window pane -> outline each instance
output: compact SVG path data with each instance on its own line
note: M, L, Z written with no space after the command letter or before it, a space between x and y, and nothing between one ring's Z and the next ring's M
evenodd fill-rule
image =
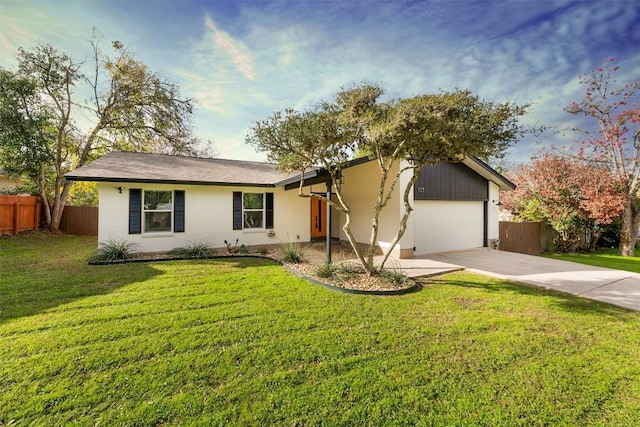
M244 209L263 209L263 193L244 193Z
M145 212L145 217L144 232L157 232L161 231L166 232L171 232L171 212Z
M244 211L244 228L263 228L263 211Z
M144 206L145 210L172 210L172 191L144 191Z

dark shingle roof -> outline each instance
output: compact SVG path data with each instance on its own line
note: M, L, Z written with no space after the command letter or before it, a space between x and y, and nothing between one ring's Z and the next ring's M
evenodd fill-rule
M284 185L286 189L296 188L300 179L300 174L296 172L288 174L278 170L274 164L238 160L214 159L142 153L112 152L96 160L65 175L70 181L136 182L167 183L242 186L272 186ZM463 162L483 177L496 183L503 190L515 189L515 185L478 158L466 158ZM305 179L308 184L326 181L328 173L321 169L312 169L305 174ZM348 168L371 160L365 157L349 161Z
M293 176L278 170L274 164L236 160L218 159L211 159L143 153L117 152L111 152L100 158L65 175L68 180L75 181L139 182L201 184L236 185L272 186Z

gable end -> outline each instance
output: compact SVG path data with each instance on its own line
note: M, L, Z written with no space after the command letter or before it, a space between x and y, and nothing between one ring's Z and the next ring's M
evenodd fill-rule
M414 200L452 200L483 201L488 200L488 187L486 179L462 163L441 163L434 165L429 165L422 168L418 179L414 187Z

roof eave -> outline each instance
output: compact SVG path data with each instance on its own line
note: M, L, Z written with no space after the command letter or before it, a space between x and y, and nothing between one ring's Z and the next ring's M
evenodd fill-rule
M318 183L327 182L331 180L331 176L327 169L323 168L319 168L306 172L302 178L303 180L309 182L305 185L310 185ZM277 186L284 185L286 190L298 187L302 177L299 174L276 183ZM366 156L357 158L344 163L341 169L347 169L373 160L373 158L369 156Z
M88 177L84 176L65 175L65 178L70 181L108 182L121 183L166 184L193 185L223 186L240 187L276 187L278 184L264 183L254 183L248 182L244 183L234 182L223 182L201 181L174 180L162 179L148 179L128 178L106 177Z
M486 178L498 185L501 191L510 191L516 189L516 185L483 161L475 157L467 157L463 162L472 169Z

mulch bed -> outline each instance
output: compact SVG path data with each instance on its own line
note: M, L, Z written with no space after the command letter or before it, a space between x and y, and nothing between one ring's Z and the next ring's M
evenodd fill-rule
M352 261L343 261L352 265L348 273L337 271L330 277L320 277L317 272L319 266L307 263L301 263L295 264L287 263L283 263L287 268L291 270L296 274L315 283L323 285L328 285L339 290L355 291L357 293L394 294L417 290L420 285L412 279L404 277L400 284L383 275L367 275L364 270Z

